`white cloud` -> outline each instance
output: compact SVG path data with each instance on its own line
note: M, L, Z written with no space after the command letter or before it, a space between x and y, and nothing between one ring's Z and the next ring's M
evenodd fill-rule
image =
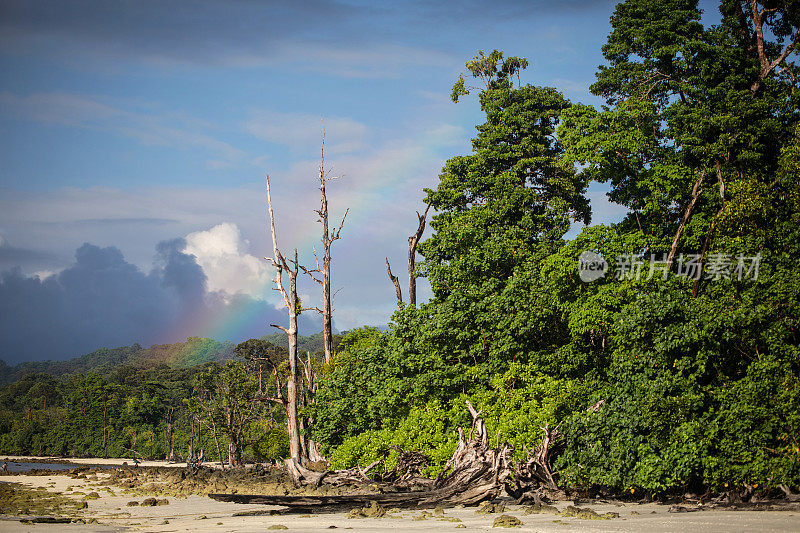
M194 256L207 277L207 286L209 291L223 291L228 294L242 293L265 300L271 279L271 275L266 260L246 253L249 243L242 235L237 225L229 222L224 222L207 230L190 233L185 237L186 246L183 252Z
M0 232L12 243L33 243L56 256L50 263L35 266L26 271L62 269L72 263L72 254L83 242L119 246L127 259L147 272L152 266L154 244L187 235L187 250L195 255L208 278L209 289L256 294L279 307L283 305L272 287L272 267L262 258L273 254L268 228L263 171L253 168L251 187L214 189L163 187L116 189L102 187L31 191L0 189ZM386 275L384 258L388 256L394 269L403 272L407 254L407 237L418 227L414 211L424 209L422 188L435 186L445 156L468 149L467 131L445 124L430 124L415 130L413 135L391 138L377 147L347 154L331 155L325 166L344 178L328 183L328 198L332 224L338 225L345 208L351 208L340 238L333 247L333 290L338 292L334 301L334 327L344 330L366 323L385 324L394 308L394 290ZM301 263L314 265L313 246L320 253L321 229L314 212L319 206L317 159L299 160L288 169L271 172L273 201L278 241L283 253L288 255L297 246ZM319 285L301 276L299 290L309 305L322 305ZM419 281L421 299L426 295L424 279Z
M46 280L46 279L55 275L60 271L50 270L40 270L42 271L37 271L33 273L33 277L37 277L42 281Z

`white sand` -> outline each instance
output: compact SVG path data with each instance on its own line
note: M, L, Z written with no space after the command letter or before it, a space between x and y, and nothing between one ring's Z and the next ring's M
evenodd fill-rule
M51 461L67 463L95 465L104 465L121 466L125 461L130 466L134 465L133 459L129 458L66 458L50 456L0 456L0 464L4 458L15 462L30 462ZM161 460L140 460L139 466L174 467L186 467L186 462L169 462ZM219 468L219 463L204 462L203 467L215 467Z
M147 531L158 532L209 531L264 532L269 526L279 524L287 526L291 531L321 532L336 529L350 529L361 532L420 531L448 532L490 530L497 515L475 515L475 508L446 509L444 520L435 517L420 521L412 520L420 511L405 511L393 517L348 519L345 513L328 514L234 517L234 513L253 510L264 511L271 507L255 504L246 505L219 502L200 496L181 498L168 497L169 505L150 507L129 507L125 504L132 500L141 501L146 497L126 495L117 487L109 487L116 495L111 495L100 483L106 475L98 474L98 480L75 479L58 474L49 476L1 476L0 480L20 483L32 487L42 487L65 494L78 501L84 499L81 493L98 492L101 498L88 501L88 509L76 512L82 519L96 518L101 524L22 524L18 518L8 517L0 522L0 532L111 531ZM653 504L599 504L589 506L599 513L612 511L620 514L620 518L609 520L586 520L546 514L524 516L519 506L508 505L505 512L522 520L524 526L506 531L539 532L569 532L578 531L623 532L696 531L713 532L800 532L800 512L780 511L727 511L715 510L687 513L667 513L668 506ZM558 502L557 507L562 508L573 502ZM456 517L460 522L446 521Z

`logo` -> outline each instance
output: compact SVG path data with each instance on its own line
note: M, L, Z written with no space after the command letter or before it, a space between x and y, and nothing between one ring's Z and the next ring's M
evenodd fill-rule
M605 260L602 255L591 251L583 251L578 258L578 266L579 276L582 281L588 283L604 277L608 268L608 264Z

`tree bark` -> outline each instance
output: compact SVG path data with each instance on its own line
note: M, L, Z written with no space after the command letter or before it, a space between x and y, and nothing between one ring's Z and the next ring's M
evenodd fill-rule
M666 263L667 263L666 267L668 271L673 264L681 236L687 223L691 216L694 207L699 196L702 192L701 185L706 173L704 168L700 173L700 175L693 185L692 193L692 197L685 211L675 235L671 247Z
M774 11L774 9L769 9L759 10L757 0L750 0L751 12L754 26L756 41L756 46L759 62L759 76L753 83L750 88L751 93L755 94L760 88L767 76L781 64L797 46L800 41L800 30L798 30L791 36L790 41L784 48L776 59L772 61L767 57L763 26L765 14L770 11Z
M392 282L395 288L396 296L398 303L402 303L402 292L400 286L398 277L393 275L391 269L390 264L387 256L386 261L386 265L387 271L389 278Z
M288 460L299 464L303 464L303 459L300 440L300 430L298 420L298 378L297 355L297 276L299 267L297 249L294 250L294 258L291 267L279 250L276 235L273 210L271 201L270 182L268 174L266 179L267 189L267 197L274 256L271 260L276 269L275 284L285 303L289 318L289 328L273 325L287 334L289 353L289 375L287 381L287 396L285 406L286 411L287 431L289 438L290 456ZM288 292L283 284L283 274L284 270L289 276L290 283Z
M326 364L330 364L333 349L332 320L331 269L331 244L340 238L340 233L344 224L349 208L345 212L340 225L330 230L328 204L326 193L326 182L336 177L328 177L324 169L324 133L323 135L321 158L318 177L320 182L321 202L320 208L316 212L322 225L323 262L321 270L322 280L313 278L321 284L323 289L323 329L324 359ZM319 264L316 271L320 271Z
M418 224L418 228L414 235L410 236L408 240L409 249L408 254L409 295L409 305L416 305L416 278L414 270L415 268L415 259L417 246L424 232L426 219L430 206L429 204L422 216L417 210Z
M698 268L698 276L695 280L692 287L692 298L696 298L699 293L702 277L702 271L706 255L712 241L718 218L722 214L726 207L725 190L725 186L722 173L721 164L717 160L716 167L716 171L718 182L718 187L721 204L720 208L712 220L711 225L702 246Z

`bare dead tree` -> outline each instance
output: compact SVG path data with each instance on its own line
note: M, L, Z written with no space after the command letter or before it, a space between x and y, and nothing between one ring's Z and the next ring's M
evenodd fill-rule
M276 234L273 209L271 201L270 179L268 174L266 180L267 198L274 257L266 259L272 263L276 270L275 288L281 295L286 306L289 318L289 328L274 324L272 326L287 333L289 354L289 375L287 379L287 398L280 401L285 406L290 449L290 456L287 460L287 466L291 474L293 465L301 464L303 460L300 438L300 431L298 419L298 403L297 326L298 305L297 290L297 276L299 267L297 249L294 250L294 259L287 262L278 246ZM283 272L288 274L290 283L288 290L283 283ZM276 389L280 392L280 386Z
M425 229L427 215L431 205L427 205L426 209L423 214L416 212L418 220L418 227L415 233L408 237L408 269L409 305L416 305L416 280L415 269L416 253L417 247ZM402 303L402 293L397 276L393 275L388 258L387 256L386 261L387 273L395 288L398 303Z
M340 178L337 176L331 176L324 169L324 148L325 136L323 128L323 134L320 163L318 169L318 177L320 185L321 199L320 208L314 211L318 216L318 221L322 226L323 259L321 268L317 259L316 269L308 269L301 267L301 269L315 281L321 285L323 290L323 310L315 307L308 308L320 312L323 317L323 331L324 359L326 364L330 364L333 349L331 287L331 244L340 238L340 234L350 209L347 208L338 227L329 228L329 214L326 190L326 182ZM322 274L321 279L314 274Z
M415 259L417 246L421 238L425 228L427 215L431 205L427 205L425 212L421 216L418 211L416 212L418 219L418 228L414 235L408 237L408 263L409 285L409 305L416 305L416 276L414 272L415 264Z
M168 406L166 410L166 420L165 439L169 447L169 452L166 459L171 462L175 462L174 441L174 430L173 426L174 418L174 412L175 408L172 406Z
M209 494L212 499L223 501L288 506L291 512L318 512L337 511L374 502L381 505L402 508L431 508L437 506L473 505L483 501L491 501L501 494L514 472L510 446L498 442L493 448L490 443L486 425L479 412L467 400L466 405L473 417L472 428L468 434L459 428L459 439L452 457L435 480L419 477L428 460L423 454L413 452L400 454L397 467L375 481L370 481L366 474L384 461L380 459L363 469L359 465L348 470L318 472L299 467L298 474L307 485L318 486L323 482L336 485L369 483L388 490L358 494L282 495ZM549 447L546 442L542 457L546 460Z

